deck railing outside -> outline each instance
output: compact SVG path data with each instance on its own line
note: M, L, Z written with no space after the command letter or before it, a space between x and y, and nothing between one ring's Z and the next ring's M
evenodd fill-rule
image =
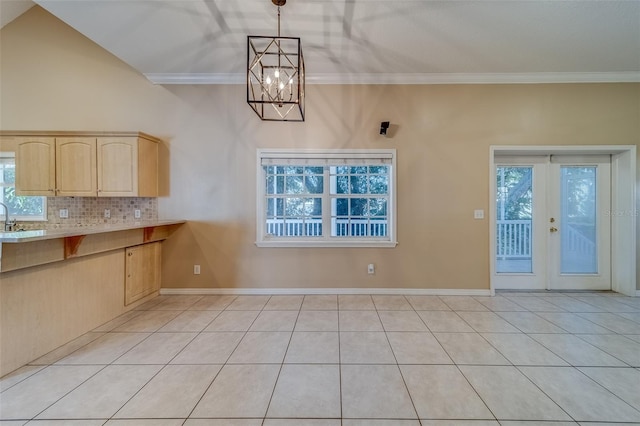
M266 233L275 236L322 236L322 219L266 219ZM383 237L387 237L387 220L347 219L332 219L332 226L335 232L332 236Z
M588 257L590 258L594 256L596 252L596 242L592 239L589 238L579 231L576 227L568 223L565 227L566 235L565 233L563 243L564 245L563 250L578 257Z
M522 259L531 258L532 250L532 220L497 220L497 259Z
M532 220L497 220L497 259L505 260L506 259L530 259L532 255ZM571 224L565 224L565 230L563 247L564 253L576 256L593 256L595 252L596 246L595 242L582 234L577 228Z

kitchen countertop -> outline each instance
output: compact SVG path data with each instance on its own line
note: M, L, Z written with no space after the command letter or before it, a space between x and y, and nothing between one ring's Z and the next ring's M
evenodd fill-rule
M20 243L61 238L120 231L170 225L186 223L184 220L158 220L156 221L144 221L131 223L115 224L95 224L83 225L42 230L32 230L5 232L0 232L0 243Z

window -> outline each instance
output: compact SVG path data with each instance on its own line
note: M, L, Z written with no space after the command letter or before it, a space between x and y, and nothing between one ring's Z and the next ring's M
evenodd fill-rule
M46 220L46 197L34 196L17 196L15 193L15 155L12 151L11 153L0 153L0 201L9 207L9 215L11 219L15 219L21 221L35 221ZM0 219L4 220L6 212L0 207Z
M263 247L303 246L392 247L396 246L395 217L395 150L330 150L324 151L258 150L257 245Z

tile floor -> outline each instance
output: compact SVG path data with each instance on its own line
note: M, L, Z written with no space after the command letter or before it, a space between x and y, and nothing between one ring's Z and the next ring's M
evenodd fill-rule
M528 293L502 292L495 297L342 295L286 296L162 296L102 326L10 374L0 380L0 425L94 425L365 426L439 426L640 424L640 298L630 298L611 293Z

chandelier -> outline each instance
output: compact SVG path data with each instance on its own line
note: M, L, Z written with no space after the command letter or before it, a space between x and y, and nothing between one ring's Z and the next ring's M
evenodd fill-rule
M247 87L247 102L261 119L267 121L305 121L304 99L305 77L304 72L304 61L299 37L280 37L280 7L286 4L286 0L271 0L278 8L278 25L276 37L256 36L248 36Z

